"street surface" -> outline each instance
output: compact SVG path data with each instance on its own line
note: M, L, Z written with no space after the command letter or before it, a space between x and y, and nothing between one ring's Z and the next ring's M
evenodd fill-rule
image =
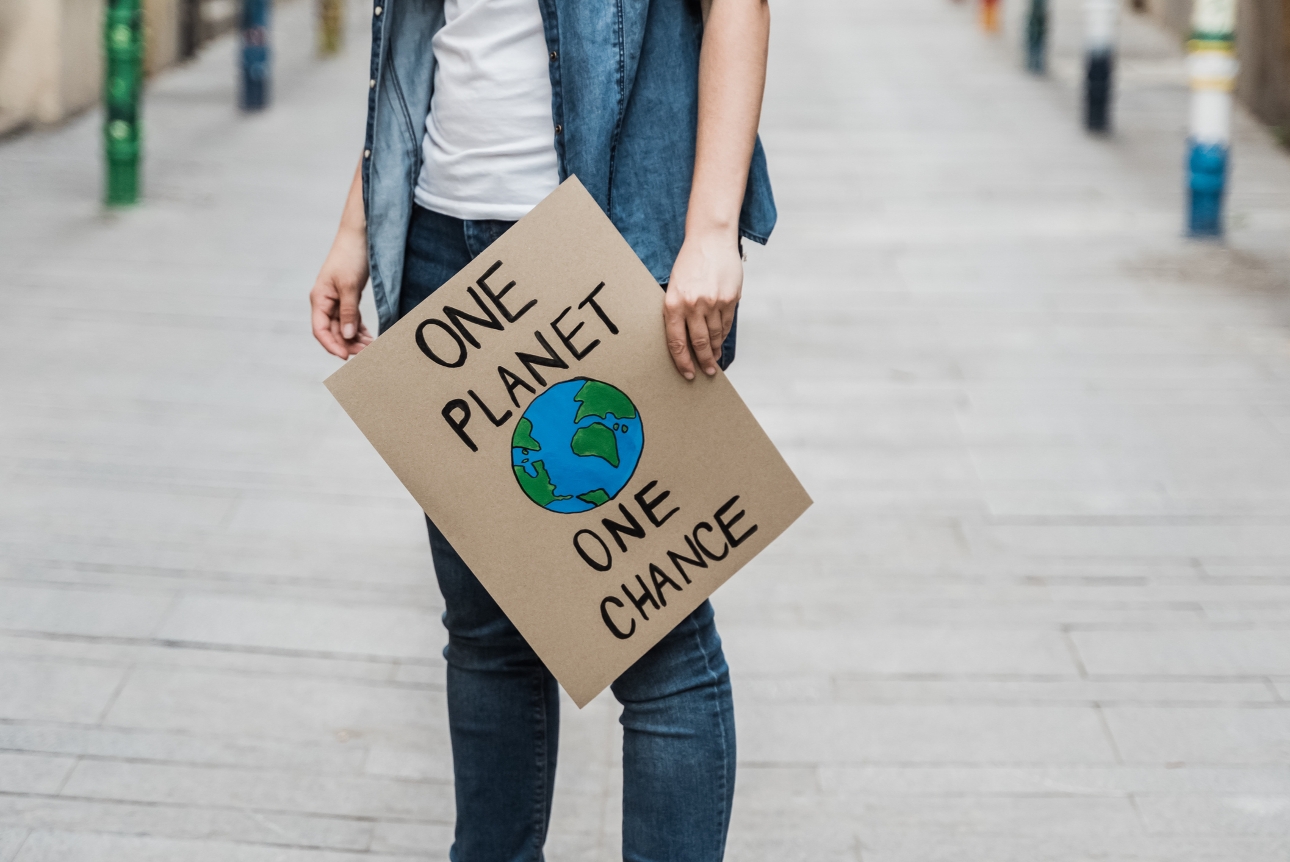
M1238 118L1229 243L1196 245L1181 238L1186 84L1178 41L1127 14L1114 136L1090 139L1078 127L1079 3L1059 4L1052 76L1036 80L1021 72L1014 0L1006 35L981 35L971 7L944 0L803 0L777 4L764 130L782 220L768 249L751 248L734 382L817 502L811 512L714 598L736 685L740 772L728 859L738 862L1042 862L1052 860L1285 862L1290 853L1290 155L1243 114ZM418 509L320 383L336 364L309 337L306 294L328 246L362 141L367 82L366 6L351 6L348 52L331 62L312 59L310 3L279 5L274 107L259 117L234 111L234 45L227 39L151 84L146 108L147 200L129 213L100 213L99 115L0 142L0 284L5 324L0 360L0 862L406 862L447 859L453 811L443 689L441 606ZM567 703L548 860L594 862L617 858L620 779L615 702L606 694L580 713Z

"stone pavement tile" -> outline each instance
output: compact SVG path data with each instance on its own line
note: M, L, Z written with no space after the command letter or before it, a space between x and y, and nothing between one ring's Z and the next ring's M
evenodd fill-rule
M331 739L313 744L283 740L270 741L229 735L194 735L189 733L117 728L65 723L0 721L0 749L55 755L83 756L111 759L180 763L192 765L210 765L312 770L358 774L369 752L360 743Z
M75 762L73 758L20 751L7 751L8 746L0 745L0 794L51 794L57 792ZM0 724L0 734L5 729Z
M858 842L862 862L899 862L916 859L922 862L1063 862L1092 859L1106 862L1281 862L1290 848L1290 844L1280 836L1174 836L1109 834L1093 829L1077 834L1065 834L1051 838L1040 835L958 834L950 835L903 830L884 831L874 828L863 831Z
M177 804L197 806L224 806L281 812L369 818L395 817L449 822L453 811L451 782L412 781L375 777L289 771L84 760L78 763L62 792L63 796L124 801Z
M323 678L402 682L419 685L442 686L443 677L442 659L404 660L416 664L402 664L396 659L359 656L323 657L248 647L157 642L119 642L94 639L60 639L23 634L19 635L0 635L0 656L15 659L39 660L43 659L100 666L127 665L144 668L175 668Z
M1135 524L1113 520L1097 524L1048 522L1041 518L1032 523L1000 522L979 527L978 541L985 547L1003 553L1068 557L1085 556L1119 558L1161 558L1184 559L1207 557L1264 561L1290 559L1290 523L1268 523L1258 520L1217 523Z
M191 594L182 596L157 630L156 637L167 640L310 652L428 660L439 660L446 637L440 622L438 609L374 605L305 603L223 595Z
M167 802L136 803L111 800L66 799L49 796L7 796L0 796L0 824L37 830L112 833L120 835L144 835L176 839L194 839L275 845L300 846L345 850L366 850L371 844L374 824L369 820L345 817L306 816L270 811L258 811L251 808L203 807Z
M222 841L184 840L146 836L126 836L85 832L57 831L37 831L31 833L14 862L118 862L174 862L181 859L185 862L357 862L368 859L378 859L382 862L430 862L430 855L378 854L309 848L293 848Z
M1118 749L1127 763L1156 763L1282 765L1290 763L1290 703L1237 708L1220 706L1204 707L1177 706L1168 708L1127 706L1106 707L1103 712Z
M1275 765L1237 766L1143 766L1134 764L999 766L964 766L948 764L910 765L850 765L823 764L817 770L820 795L857 796L968 796L974 794L1018 796L1023 795L1124 796L1132 794L1195 794L1214 793L1262 796L1282 796L1290 792L1290 768Z
M1094 709L1068 706L1006 706L965 704L804 704L763 703L749 704L739 712L740 758L757 763L930 763L940 761L960 763L1103 763L1115 760ZM742 700L737 684L735 688L737 710Z
M390 853L413 853L422 854L425 859L446 860L453 840L453 828L452 824L380 820L375 823L370 848L373 854ZM548 855L553 859L565 859L563 855L557 855L548 848Z
M24 829L0 827L0 862L11 862L29 833Z
M903 448L899 449L848 447L845 468L841 468L841 451L813 443L810 447L783 447L787 457L792 456L792 467L799 479L821 505L846 507L857 512L876 511L888 516L902 511L930 515L963 511L979 511L980 492L970 458L965 450L959 447Z
M362 769L364 774L410 780L429 781L450 779L453 774L453 763L450 742L447 738L427 737L423 743L424 747L412 748L400 748L378 743L371 747Z
M1290 795L1271 796L1265 795L1196 793L1170 796L1140 794L1134 795L1134 803L1149 832L1172 834L1202 833L1290 835Z
M134 592L31 586L0 582L0 629L89 636L128 637L147 637L153 633L172 602L172 594L165 592Z
M107 489L91 485L27 483L13 485L15 493L0 500L0 512L11 528L20 528L25 531L45 530L62 525L75 525L75 529L84 536L109 536L125 534L142 529L156 530L158 534L175 529L214 528L228 519L234 500L231 491L193 494L122 488Z
M1059 632L986 628L960 628L872 625L857 628L827 627L747 626L723 624L720 631L730 661L766 674L825 673L966 675L1041 675L1076 676L1078 671Z
M1072 631L1070 636L1088 673L1095 675L1231 676L1290 675L1290 627L1269 629L1168 629L1149 631L1088 630Z
M1165 705L1210 703L1232 705L1276 702L1277 696L1263 681L1187 681L1019 678L1009 679L977 676L937 679L890 679L840 674L832 680L831 690L833 698L840 702L1033 703L1068 703L1112 705L1144 703Z
M309 744L339 738L368 741L382 740L403 743L446 732L445 702L442 693L421 688L345 680L327 680L195 671L188 672L147 669L134 671L103 721L106 726L221 735L242 735Z
M32 661L0 658L0 720L28 720L93 723L97 721L108 707L126 674L125 667L80 665L60 662Z
M246 494L238 502L227 522L227 529L231 536L288 534L298 541L317 540L338 535L361 535L365 541L402 543L411 535L424 533L424 515L409 497L393 499L383 497L333 496L325 499L319 496Z

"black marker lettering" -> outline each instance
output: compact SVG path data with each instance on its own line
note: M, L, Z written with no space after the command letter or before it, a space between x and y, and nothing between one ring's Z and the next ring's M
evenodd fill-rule
M454 399L446 404L442 411L442 415L464 443L473 451L478 451L477 446L466 433L464 429L470 419L471 411L467 402L463 399ZM455 420L452 414L454 410L460 411L460 418Z
M610 550L604 541L593 531L586 528L577 532L573 538L574 547L582 559L594 570L602 572L608 571L612 565L612 558ZM579 538L583 535L587 535L594 539L600 546L604 553L605 559L603 564L591 556L583 546Z
M534 367L535 365L560 369L568 369L568 363L555 352L539 331L535 331L534 336L549 356L542 357L526 353L516 352L516 357L536 380L540 386L546 387L546 381Z
M600 344L599 340L593 340L581 353L575 346L572 340L585 323L580 321L568 335L559 328L560 322L568 312L572 310L572 307L566 307L555 320L550 323L551 327L575 359L580 361L596 347Z
M682 563L705 569L708 567L708 563L695 545L690 536L683 536L693 556L692 558L671 550L666 553L668 557L687 584L692 582L683 568Z
M468 390L468 394L483 411L486 416L495 427L500 427L513 415L511 410L507 410L500 418L496 417L488 407L476 393L472 390Z
M660 518L655 515L655 511L671 493L665 489L661 494L651 501L645 501L645 497L657 484L657 480L650 482L634 495L634 498L640 506L654 527L659 527L674 514L679 511L679 507L675 507Z
M698 534L701 529L710 532L714 531L712 525L705 522L701 522L695 526L693 533L693 538L695 543L705 556L714 561L719 561L724 559L728 555L729 551L728 546L724 544L720 555L716 555L705 546L699 538Z
M503 263L498 260L482 275L476 280L476 284L481 288L494 304L508 323L514 323L537 303L537 299L532 299L517 312L513 314L503 305L502 299L516 284L515 280L509 281L499 292L494 293L486 281Z
M660 605L652 593L639 574L635 576L642 591L640 596L633 596L625 583L620 586L622 590L632 604L640 614L644 621L649 621L648 616L644 609L646 602L652 605L656 610L660 609Z
M535 395L536 391L533 387L513 372L502 366L498 366L498 373L514 406L519 407L518 401L514 393L517 388L523 388Z
M595 297L605 285L603 281L578 305L579 309L586 305L590 304L595 312L609 330L611 334L618 334L619 330L597 302L595 301Z
M467 349L461 338L451 326L437 319L428 319L419 325L415 333L415 340L420 350L429 358L442 366L449 368L461 367L465 362L467 355ZM459 353L455 361L449 362L440 357L431 349L426 340L424 331L429 325L434 325L444 330L456 343Z
M609 614L607 606L612 604L620 608L626 607L622 601L612 596L606 596L601 603L601 610L602 618L605 624L616 638L621 639L627 639L633 635L636 629L636 623L635 619L630 619L630 627L625 633L620 630L614 622Z
M655 564L651 563L649 569L653 585L663 606L666 607L666 598L663 592L663 586L667 585L680 592L682 588L674 581L660 568Z
M621 536L626 535L640 539L645 538L645 529L634 517L624 504L619 503L619 509L630 524L630 528L624 525L606 518L602 519L602 524L619 547L621 551L626 552L627 548L626 544Z
M500 331L504 329L504 325L498 319L496 315L483 301L471 286L467 292L486 316L481 317L464 312L459 309L448 306L443 307L444 314L453 324L471 346L479 348L480 344L465 326L463 320L486 328Z
M714 518L731 547L736 547L757 531L758 527L754 524L742 535L736 538L732 533L730 528L745 515L745 511L741 510L728 521L724 521L723 517L734 505L739 499L738 494L729 500L715 513Z

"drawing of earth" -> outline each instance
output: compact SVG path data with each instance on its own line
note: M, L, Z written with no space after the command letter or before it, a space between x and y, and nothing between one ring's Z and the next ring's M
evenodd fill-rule
M595 380L581 378L558 383L537 396L524 412L515 429L512 440L513 471L521 489L535 503L552 512L573 513L589 511L613 499L626 485L637 467L643 447L643 428L637 409L628 396L614 386Z

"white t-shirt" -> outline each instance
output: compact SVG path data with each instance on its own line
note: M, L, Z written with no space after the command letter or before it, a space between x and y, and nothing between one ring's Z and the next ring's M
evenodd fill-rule
M433 95L422 144L424 161L414 193L417 205L460 219L518 220L558 185L548 54L537 0L445 0L445 24L432 39L436 63Z

